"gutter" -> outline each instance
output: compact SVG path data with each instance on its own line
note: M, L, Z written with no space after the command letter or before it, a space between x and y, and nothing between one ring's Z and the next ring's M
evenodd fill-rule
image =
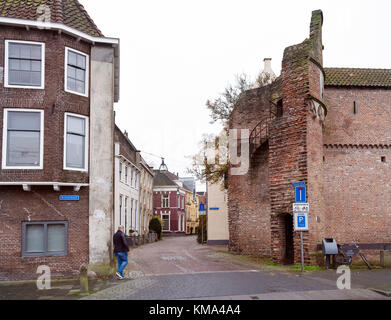
M57 30L84 40L93 43L110 44L114 46L119 44L119 39L117 38L98 37L92 36L73 28L60 23L46 22L34 20L20 19L11 18L5 17L0 17L0 24L16 26L29 27L35 27L39 29L53 30Z

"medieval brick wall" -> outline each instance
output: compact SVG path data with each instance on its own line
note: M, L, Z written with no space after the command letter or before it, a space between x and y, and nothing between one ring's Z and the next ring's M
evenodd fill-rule
M249 174L237 177L229 175L229 205L230 249L245 253L259 253L263 255L271 255L274 261L282 262L288 257L296 262L300 261L300 242L298 233L293 234L292 215L292 204L294 200L294 190L291 183L305 181L314 189L308 192L308 199L314 199L314 213L323 217L323 203L321 199L322 175L318 177L322 167L322 118L310 113L309 102L313 97L321 102L323 89L321 78L322 70L322 12L314 11L310 28L310 38L300 44L286 48L283 59L281 79L274 84L275 88L265 87L258 92L258 96L251 91L244 95L233 112L229 129L246 128L252 131L259 121L270 116L270 102L277 102L273 98L282 99L283 113L280 117L273 117L268 124L268 147L262 145L252 158ZM309 261L311 251L315 250L316 242L320 237L316 229L313 235L306 233L304 237L305 259ZM312 224L315 218L310 217ZM263 191L267 194L262 196Z
M325 186L324 190L327 207L327 236L336 238L339 243L351 243L355 241L366 243L378 243L391 242L391 216L389 210L389 205L391 201L391 173L390 169L391 153L390 139L391 135L391 112L389 105L391 98L391 91L386 89L370 88L340 88L326 87L325 96L329 110L324 131L324 148ZM357 113L353 111L354 101L356 101Z
M228 208L229 233L230 237L229 245L231 251L255 254L270 255L270 209L269 186L269 167L268 163L269 151L268 145L266 144L256 151L251 157L249 171L244 175L229 175ZM277 102L280 96L280 86L281 82L278 80L269 86L251 90L245 93L232 113L230 124L230 129L247 129L251 132L261 120L269 119L271 110L275 111L271 101ZM240 138L240 132L238 132L238 138Z

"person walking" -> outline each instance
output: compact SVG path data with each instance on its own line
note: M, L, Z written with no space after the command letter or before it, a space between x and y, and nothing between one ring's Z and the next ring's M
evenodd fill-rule
M118 231L114 234L113 238L114 248L114 253L117 259L118 265L118 269L116 273L117 277L122 280L123 279L124 279L123 271L127 265L128 263L128 256L129 248L126 241L124 230L126 229L122 225L118 227Z

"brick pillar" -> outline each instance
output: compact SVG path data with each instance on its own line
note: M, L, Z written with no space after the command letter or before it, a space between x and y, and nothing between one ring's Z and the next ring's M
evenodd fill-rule
M323 107L322 98L323 87L322 80L323 73L322 62L322 40L321 29L323 20L321 11L313 11L310 30L310 37L300 44L289 47L285 49L282 65L282 92L284 117L275 122L271 130L269 143L270 149L270 172L269 170L272 223L271 237L272 241L272 259L277 262L282 262L283 254L284 239L281 235L282 221L279 216L285 214L293 214L294 193L292 183L300 181L305 181L309 187L307 196L310 203L310 231L304 234L304 242L305 260L309 262L309 253L313 251L322 231L322 227L316 224L316 216L324 216L324 204L322 192L323 184L323 156L322 123L326 112ZM300 263L300 234L294 234L294 263Z

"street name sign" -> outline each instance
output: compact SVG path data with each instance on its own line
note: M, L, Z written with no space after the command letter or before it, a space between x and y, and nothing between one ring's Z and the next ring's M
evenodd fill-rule
M79 201L80 199L80 197L78 196L70 195L72 196L62 195L59 197L60 202L61 201Z

